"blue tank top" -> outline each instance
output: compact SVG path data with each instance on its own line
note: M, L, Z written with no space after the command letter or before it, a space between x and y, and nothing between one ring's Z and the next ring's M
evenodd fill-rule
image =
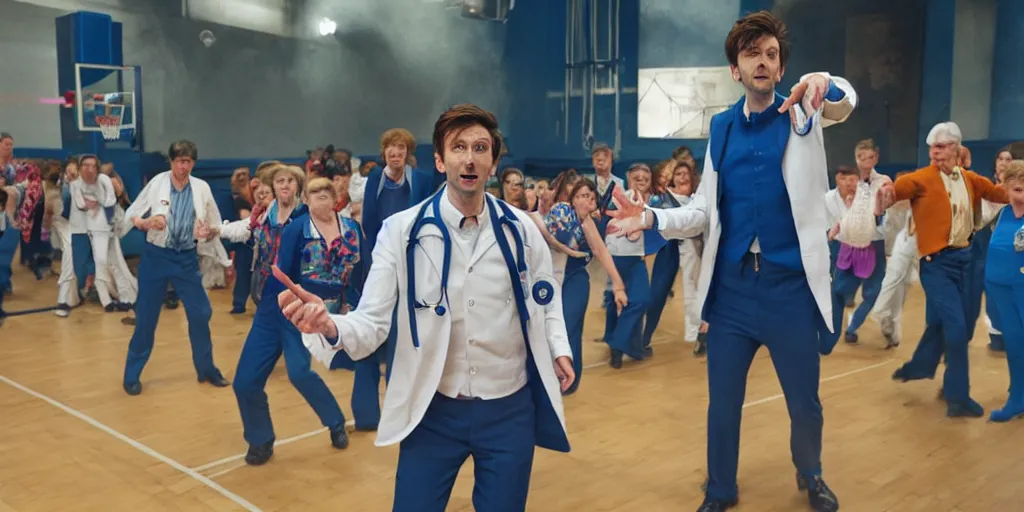
M1020 231L1024 237L1024 217L1016 218L1011 207L1006 205L1001 211L993 231L989 245L985 270L985 281L997 284L1019 286L1024 285L1024 251L1017 251L1014 246L1015 239Z

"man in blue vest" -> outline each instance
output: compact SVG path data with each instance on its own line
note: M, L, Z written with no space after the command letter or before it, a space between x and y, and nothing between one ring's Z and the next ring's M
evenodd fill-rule
M444 174L416 169L408 163L413 156L416 146L415 139L409 131L401 128L394 128L383 132L380 141L380 151L385 164L384 168L376 167L367 175L362 208L362 224L369 254L373 251L378 234L385 219L399 212L414 206L427 199L437 188ZM393 316L390 333L381 353L373 356L382 358L386 364L386 379L390 378L396 332L396 316ZM360 389L353 392L355 397L374 397L374 401L363 404L363 408L376 409L379 418L379 393L365 393ZM358 386L371 385L376 389L379 385L379 368L375 366L377 375L356 379Z
M657 229L667 238L689 238L703 233L706 241L698 285L704 320L708 322L707 362L709 383L708 436L708 479L700 512L721 512L738 502L737 472L741 418L748 370L759 347L767 346L783 390L791 419L791 447L798 489L807 492L810 507L817 512L838 511L838 499L821 478L822 410L818 395L820 353L830 353L836 340L827 335L833 330L824 193L829 189L822 127L846 120L856 104L856 94L846 80L823 73L805 75L786 98L776 93L789 55L786 26L771 14L764 11L743 16L731 30L724 45L734 80L743 84L746 97L712 119L702 181L690 205L673 209L648 209L621 196L615 199L621 206L607 230L626 235L645 229Z

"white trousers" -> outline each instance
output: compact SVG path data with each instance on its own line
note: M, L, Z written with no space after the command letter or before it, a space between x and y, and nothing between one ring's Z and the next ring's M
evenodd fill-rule
M697 286L701 263L701 256L698 252L693 240L686 239L680 242L680 265L684 295L685 341L690 342L696 342L701 324L701 307L699 303Z
M51 244L61 248L61 270L58 282L58 294L57 303L73 307L77 306L80 300L74 267L74 259L70 232L67 220L62 217L55 217L51 229Z
M873 318L882 328L883 332L891 329L892 335L897 342L900 338L902 311L910 284L916 280L919 265L918 250L916 236L908 236L906 228L899 232L894 242L891 255L888 259L880 293L871 314Z

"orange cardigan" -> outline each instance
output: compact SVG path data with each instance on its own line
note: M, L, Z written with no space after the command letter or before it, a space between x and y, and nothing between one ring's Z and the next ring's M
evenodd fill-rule
M897 178L893 185L896 201L910 200L913 219L917 229L917 240L919 256L923 257L941 251L947 247L951 228L952 212L948 194L937 167L931 165ZM981 198L998 203L1008 203L1006 190L972 171L961 170L972 205L976 226L981 212Z

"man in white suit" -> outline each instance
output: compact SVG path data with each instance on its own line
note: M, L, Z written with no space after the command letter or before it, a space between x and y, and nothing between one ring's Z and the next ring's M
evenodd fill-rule
M570 348L564 323L558 281L553 278L551 257L541 233L527 215L484 193L485 183L496 171L503 143L495 116L473 105L459 105L439 116L433 135L436 167L447 175L446 186L417 206L386 218L377 238L367 283L356 310L344 316L328 315L320 299L283 279L290 288L278 297L284 314L304 333L304 342L317 359L329 364L336 350L343 349L356 361L373 353L387 338L396 304L398 313L394 368L385 396L376 445L401 443L393 510L397 512L444 511L458 472L468 456L473 456L475 469L474 509L490 511L525 511L535 445L568 453L561 394L574 380Z
M789 55L785 24L764 10L737 20L725 43L733 78L745 86L745 97L712 120L701 185L689 206L673 209L648 209L617 197L622 206L608 230L628 235L642 229L658 229L667 238L687 238L703 233L706 240L699 280L699 293L704 319L710 323L707 352L710 402L708 412L708 479L705 498L698 512L718 512L734 506L738 501L737 472L741 418L749 366L761 344L769 348L791 415L791 446L799 490L807 490L810 507L817 512L838 510L838 500L821 478L822 410L818 395L819 354L832 351L832 322L826 216L823 195L829 188L822 127L845 120L855 107L856 95L848 81L822 73L804 76L787 99L775 92Z

